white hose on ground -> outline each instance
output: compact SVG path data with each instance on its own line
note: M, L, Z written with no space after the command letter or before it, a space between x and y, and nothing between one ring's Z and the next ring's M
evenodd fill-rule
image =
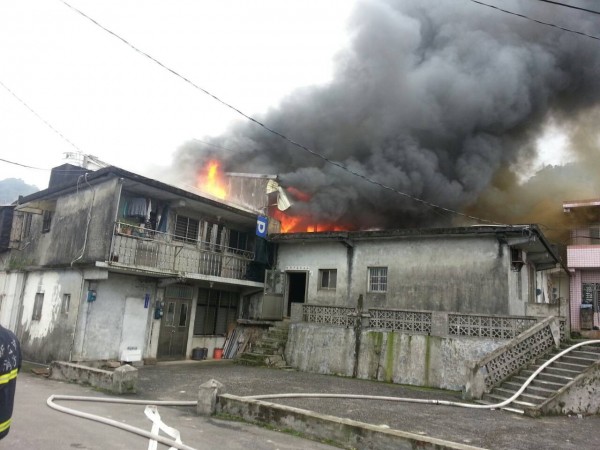
M65 407L55 403L54 400L84 401L125 404L152 405L175 406L196 406L197 401L164 401L142 400L134 400L118 398L94 397L63 395L54 394L47 399L47 405L55 410L115 427L148 438L177 449L182 450L196 450L195 448L179 443L174 440L147 431L143 429L122 423L115 420Z
M549 365L561 357L575 349L584 345L596 344L600 344L600 340L589 340L574 345L559 353L540 366L524 383L518 391L511 397L499 403L487 405L457 402L443 400L429 399L421 399L383 396L377 396L354 394L295 393L275 394L247 396L243 399L260 400L264 400L282 398L329 398L362 399L392 401L418 403L462 407L476 409L496 409L506 406L518 398L527 387L536 377L540 373Z
M484 405L432 399L420 399L396 397L351 394L292 393L246 396L241 398L252 400L264 400L282 398L334 398L380 400L451 406L479 409L494 409L501 408L509 404L522 394L522 393L541 371L553 362L571 351L584 345L600 344L600 340L590 340L573 345L556 355L543 364L531 375L514 395L500 403L489 405ZM100 416L64 407L53 402L56 400L85 401L126 404L177 406L196 406L197 401L169 401L135 400L106 397L95 397L60 395L54 394L47 399L48 406L62 412L102 423L119 428L162 443L171 447L181 450L197 450L189 446L133 426Z

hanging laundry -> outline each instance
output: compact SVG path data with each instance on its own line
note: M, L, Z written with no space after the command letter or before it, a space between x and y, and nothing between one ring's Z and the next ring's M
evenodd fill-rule
M145 219L147 212L147 203L145 198L133 198L129 200L128 204L127 213L127 217L140 217Z

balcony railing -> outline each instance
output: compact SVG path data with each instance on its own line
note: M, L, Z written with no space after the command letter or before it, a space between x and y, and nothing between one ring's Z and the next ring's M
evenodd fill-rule
M249 267L254 258L254 253L203 241L189 242L180 241L177 236L117 222L115 226L111 251L111 262L122 265L168 273L179 274L183 272L214 276L241 280L248 279Z

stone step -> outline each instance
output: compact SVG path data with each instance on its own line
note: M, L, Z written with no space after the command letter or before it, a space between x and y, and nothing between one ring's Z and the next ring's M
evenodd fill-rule
M556 393L556 389L548 389L547 387L543 387L537 386L532 383L525 388L524 394L530 394L535 395L543 398L547 398ZM522 387L523 383L516 380L512 380L502 384L502 388L506 388L514 393L518 391Z
M518 398L505 407L502 408L510 407L519 409L523 409L537 406L537 404L521 400ZM491 393L483 395L483 400L487 402L487 404L494 404L501 403L509 397L503 397L502 395L498 395Z
M592 358L584 357L570 353L561 357L558 361L561 362L576 364L588 367L590 366L598 360L597 358Z
M548 377L551 379L540 379L545 374L541 373L530 383L530 386L538 387L554 391L557 391L570 381L570 379L562 379L561 377L562 382L558 382L558 380L552 376ZM521 375L514 376L510 381L516 383L521 387L529 377L533 372L530 372L529 376Z
M538 376L537 378L552 381L561 382L561 380L567 380L567 382L573 380L580 372L572 370L557 367L547 366ZM531 366L520 373L526 376L530 376L540 366Z
M235 362L242 365L257 366L280 367L287 367L285 360L282 355L265 355L254 353L244 353L238 358L236 358Z
M524 410L523 409L515 408L510 406L506 406L506 407L499 408L501 409L510 412L516 413L519 414L524 414ZM474 403L489 405L493 404L498 402L489 402L485 400L478 400Z
M517 397L517 401L519 401L530 404L535 405L539 404L545 401L547 397L545 397L531 393L524 392ZM503 386L501 386L493 389L491 393L495 395L504 397L505 400L511 397L515 394L517 390L512 390Z
M272 331L273 330L266 332L265 337L267 337L273 339L278 339L287 341L289 334L287 331L280 331L282 330Z

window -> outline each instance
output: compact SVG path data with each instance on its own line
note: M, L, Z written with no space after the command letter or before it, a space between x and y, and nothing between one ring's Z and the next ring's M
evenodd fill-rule
M368 292L387 292L387 267L370 267L368 270Z
M31 229L32 215L31 213L26 213L24 214L23 223L22 234L22 238L25 239L29 237L31 233Z
M228 247L235 250L240 250L244 251L248 249L248 233L235 230L229 230L229 238Z
M319 272L319 289L324 290L335 290L337 282L337 269L320 269Z
M198 237L199 225L199 221L195 219L184 216L179 215L176 217L175 234L174 239L179 241L196 243Z
M54 212L45 210L43 213L42 233L46 233L50 231L53 213Z
M41 318L42 309L44 296L44 293L36 293L34 303L33 311L32 316L32 320L38 320L38 322Z
M212 251L221 252L223 243L221 242L223 235L223 231L224 227L221 225L209 222L203 222L204 234L204 249Z
M61 314L68 315L70 304L71 294L63 294L63 296L61 306Z
M229 324L236 324L238 304L238 294L231 292L212 290L205 290L201 289L199 293L194 325L194 335L222 335L226 334Z

